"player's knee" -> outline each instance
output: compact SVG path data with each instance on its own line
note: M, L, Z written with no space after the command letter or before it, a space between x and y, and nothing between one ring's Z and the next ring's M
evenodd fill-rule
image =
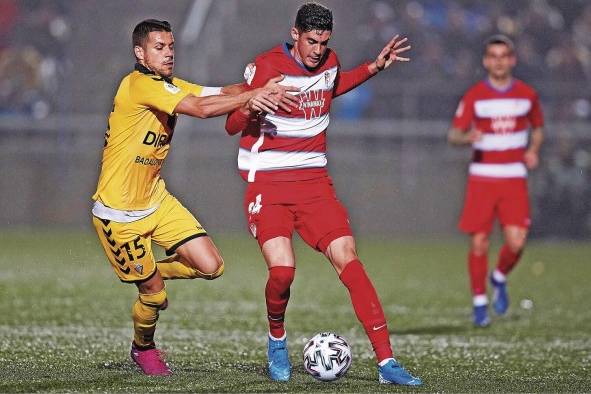
M159 310L163 310L167 308L168 304L167 295L165 288L160 291L155 293L146 294L140 293L139 295L139 299L141 303L147 306L155 308Z
M207 279L206 277L205 279L209 280L213 280L223 275L225 268L225 266L223 260L220 259L218 262L218 265L216 270L208 275Z
M525 242L526 242L525 238L514 238L506 240L506 244L510 251L515 254L518 254L522 252L525 246Z
M285 266L274 266L269 269L269 282L273 284L276 287L282 289L286 289L290 287L295 277L295 267Z
M216 268L211 270L203 271L199 271L201 270L194 269L195 273L195 278L199 278L207 280L213 280L223 275L225 268L224 262L220 259L217 263Z
M488 251L490 243L489 239L486 237L474 237L472 240L471 245L471 249L472 253L478 256L480 256L488 253Z

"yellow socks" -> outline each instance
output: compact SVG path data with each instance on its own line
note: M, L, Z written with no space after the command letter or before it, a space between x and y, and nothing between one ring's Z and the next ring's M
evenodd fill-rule
M224 265L222 264L218 270L213 273L203 273L182 263L180 257L176 254L168 258L157 262L156 265L163 279L167 280L176 279L192 279L199 278L208 280L212 280L222 275L224 271Z
M166 290L162 289L161 291L151 294L139 294L138 298L132 308L132 316L134 324L134 342L138 347L152 346L154 343L153 339L157 321L159 316L159 310L165 309L167 305Z

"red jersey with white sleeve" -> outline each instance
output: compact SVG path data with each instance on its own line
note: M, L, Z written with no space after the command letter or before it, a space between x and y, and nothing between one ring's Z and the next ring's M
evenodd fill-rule
M506 90L499 90L493 87L488 80L484 80L471 87L462 99L458 107L453 120L453 127L468 132L472 127L482 132L482 139L473 143L473 158L469 168L470 177L499 178L527 178L527 170L523 160L528 143L530 128L543 127L543 116L538 96L534 89L520 80L514 78L511 84Z
M367 62L348 72L342 72L335 52L328 48L319 66L312 70L308 69L294 58L290 52L291 47L288 43L278 46L256 57L254 69L246 81L251 89L264 86L270 78L283 75L282 85L300 87L300 93L294 93L299 99L299 108L293 108L291 113L278 109L275 114L267 114L260 116L249 116L237 110L228 117L226 128L231 135L242 131L238 156L238 167L241 175L247 182L264 181L299 181L327 177L326 132L330 122L330 107L333 98L350 90L372 77Z

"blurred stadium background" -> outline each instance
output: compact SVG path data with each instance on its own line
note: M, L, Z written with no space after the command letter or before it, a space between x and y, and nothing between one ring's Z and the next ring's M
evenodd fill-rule
M519 64L515 74L538 88L546 115L547 142L544 148L541 168L530 175L533 206L533 238L585 239L591 236L591 2L582 0L486 1L435 0L415 1L356 0L351 2L323 0L334 12L336 25L331 46L338 52L345 70L374 57L393 33L407 35L413 46L411 63L397 66L335 102L329 142L329 164L341 197L348 205L356 231L362 235L439 237L457 233L455 226L463 197L469 150L448 147L445 138L450 119L464 90L483 75L480 64L482 42L490 33L503 32L516 40ZM35 226L90 229L90 197L96 184L106 119L118 82L133 66L130 37L134 24L147 17L171 21L177 42L177 76L211 86L240 82L244 66L255 54L286 40L295 12L303 1L233 0L124 1L0 0L0 154L2 202L0 206L0 229ZM171 190L200 217L212 234L244 231L241 203L243 183L235 170L237 139L225 135L222 119L204 121L185 118L179 123L164 175Z
M395 349L406 366L426 380L426 392L591 392L591 311L588 307L591 245L587 241L591 234L591 0L472 0L319 0L333 9L336 23L332 43L346 69L373 58L394 33L406 34L412 42L412 63L400 65L335 101L329 140L329 164L340 196L349 208L360 249L389 318ZM223 279L213 282L180 281L168 287L172 306L161 318L158 335L176 372L172 380L156 381L138 374L126 355L130 336L129 307L136 289L118 284L91 229L90 198L97 180L106 121L118 83L133 67L130 37L134 25L146 17L170 20L177 40L177 76L211 86L240 82L244 67L255 54L288 39L293 17L302 0L127 0L0 0L0 229L0 392L139 392L387 392L393 388L376 385L374 363L365 335L356 321L346 293L320 255L296 241L300 278L295 282L289 311L290 351L294 362L308 336L321 330L335 330L350 339L356 360L346 378L331 386L313 382L297 360L290 386L269 383L265 373L264 328L266 323L262 293L266 273L256 244L246 234L241 206L243 183L236 171L237 139L224 134L224 119L203 120L180 118L164 173L169 188L198 216L214 237L229 265ZM512 312L485 331L470 328L470 307L465 264L466 245L456 229L470 151L447 146L446 133L463 90L483 76L480 64L483 39L499 31L514 37L520 62L515 74L538 88L548 124L541 168L529 175L533 209L533 241L514 277Z

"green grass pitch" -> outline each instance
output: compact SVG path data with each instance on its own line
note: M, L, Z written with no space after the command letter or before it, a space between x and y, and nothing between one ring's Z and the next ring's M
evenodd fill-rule
M175 374L169 378L152 378L141 375L128 357L131 334L130 311L136 288L120 283L112 272L93 233L43 232L5 232L0 232L0 392L71 391L80 392L411 392L591 392L591 244L530 242L522 262L510 279L511 308L507 317L495 318L488 329L474 329L470 320L470 299L465 265L466 243L458 240L446 242L371 240L359 241L359 253L381 297L389 324L393 346L399 360L426 383L419 389L379 385L370 344L355 317L346 290L323 257L297 242L298 267L287 315L290 356L295 370L288 384L271 383L266 376L266 324L263 293L267 273L254 240L232 236L214 238L226 260L226 274L217 281L177 281L167 283L170 305L161 315L156 340L165 351ZM337 382L320 383L304 372L300 355L306 339L320 331L334 331L344 336L352 346L353 364L347 375ZM533 308L521 308L520 300L532 300Z

